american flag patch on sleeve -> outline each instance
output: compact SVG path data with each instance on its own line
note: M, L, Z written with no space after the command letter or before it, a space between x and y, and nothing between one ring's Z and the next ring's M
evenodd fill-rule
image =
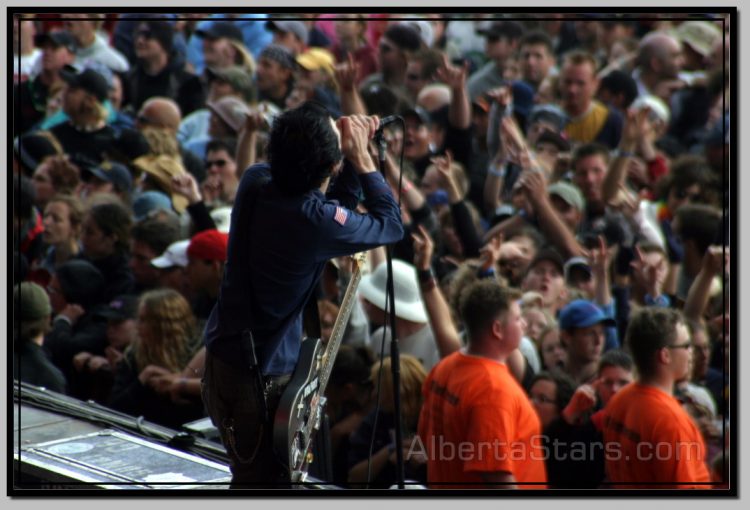
M333 219L342 226L344 226L346 222L348 217L348 213L346 209L337 205Z

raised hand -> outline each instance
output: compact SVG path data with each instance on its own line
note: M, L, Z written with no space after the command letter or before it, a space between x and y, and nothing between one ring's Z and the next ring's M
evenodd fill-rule
M336 65L334 68L334 76L341 90L351 91L355 88L359 71L359 64L356 63L351 52L347 52L347 61Z
M214 202L222 196L223 188L223 183L218 175L209 174L201 185L201 189L204 200L209 204Z
M533 205L539 204L548 199L546 178L540 171L530 171L528 172L524 172L519 179L528 201Z
M437 70L436 75L439 80L447 85L452 89L459 89L465 86L469 68L468 61L464 61L463 66L459 67L452 64L446 54L443 54L443 58L442 65Z
M610 260L609 257L609 251L607 247L606 242L603 236L599 235L598 237L599 245L590 251L589 260L589 264L592 270L593 274L599 277L606 278Z
M438 172L441 186L446 190L449 196L449 200L452 204L461 201L462 197L456 181L452 167L453 167L453 156L450 151L446 151L446 155L431 158L431 161L435 166Z
M512 90L508 85L491 89L485 93L489 98L497 103L501 108L501 110L506 108L512 104L513 97L512 94Z
M593 408L597 401L597 395L596 388L600 382L598 380L592 384L584 384L578 387L570 401L561 414L568 423L574 423L585 413Z
M712 275L720 275L726 267L728 272L729 266L729 248L714 245L708 247L703 259L703 268L708 271Z
M525 138L517 124L514 118L510 116L502 117L500 124L500 134L501 144L505 153L506 159L514 163L521 165L521 161L523 153L528 153L528 149Z
M266 123L265 118L262 112L258 109L254 109L245 113L245 122L241 129L247 133L253 133L257 132L266 127Z
M171 178L171 188L173 192L185 197L191 205L200 202L203 198L201 194L196 180L189 172L184 172Z
M639 283L641 287L645 288L647 293L653 297L657 297L661 294L666 276L666 271L661 271L657 265L647 263L639 247L635 246L635 258L631 264L634 271L634 279Z
M433 242L427 230L421 225L417 225L418 230L412 233L412 237L414 250L414 264L417 270L426 270L430 269L434 248Z
M502 233L499 233L494 236L479 250L481 263L480 268L481 271L485 272L492 268L496 268L502 253L502 248L504 237Z

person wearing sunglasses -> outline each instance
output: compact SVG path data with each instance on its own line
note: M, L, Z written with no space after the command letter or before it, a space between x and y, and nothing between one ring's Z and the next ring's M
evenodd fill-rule
M138 111L150 97L163 97L174 98L178 105L182 115L186 115L202 107L205 97L204 88L198 76L183 69L175 57L174 46L174 27L165 20L152 19L140 23L134 32L133 41L137 62L124 79L125 103L130 105L133 111Z
M673 394L675 382L689 375L692 346L689 332L681 313L673 309L645 307L631 318L625 340L633 356L638 375L636 381L619 391L610 401L605 411L603 432L605 451L610 452L605 461L608 480L618 486L630 488L709 488L710 476L706 464L706 446L699 430Z
M360 87L361 91L376 83L387 86L402 97L409 97L408 91L406 87L406 75L409 55L418 51L423 45L416 29L411 26L399 23L390 25L380 38L377 49L377 59L379 72L372 74L363 81Z
M237 164L234 156L236 144L233 139L214 139L209 142L206 147L205 169L206 173L206 178L201 185L201 189L204 200L209 207L216 207L226 205L231 205L234 201L239 181L237 175Z

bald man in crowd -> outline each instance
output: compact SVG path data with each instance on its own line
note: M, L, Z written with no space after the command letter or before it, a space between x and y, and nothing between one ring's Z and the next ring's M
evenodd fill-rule
M174 143L183 161L185 168L195 177L198 182L202 182L207 175L201 159L191 152L183 148L177 139L177 134L182 118L180 109L176 102L166 97L155 97L144 102L136 118L136 128L145 134L151 145L152 152L160 153L168 147L156 147L162 143L155 143L157 139L161 138L168 144ZM155 130L160 132L160 136L149 136L148 130Z
M651 94L659 97L668 104L671 93L685 85L677 77L683 66L684 62L680 41L665 32L653 32L646 35L640 42L636 63L637 67L633 75L637 85L639 96Z

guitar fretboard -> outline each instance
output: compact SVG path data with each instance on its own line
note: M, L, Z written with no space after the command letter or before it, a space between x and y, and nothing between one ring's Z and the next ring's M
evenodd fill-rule
M324 394L327 383L332 370L336 355L343 337L344 332L356 298L356 291L362 276L361 271L365 255L363 252L353 256L353 271L344 296L330 337L327 343L323 356L323 367L320 373L320 394Z

